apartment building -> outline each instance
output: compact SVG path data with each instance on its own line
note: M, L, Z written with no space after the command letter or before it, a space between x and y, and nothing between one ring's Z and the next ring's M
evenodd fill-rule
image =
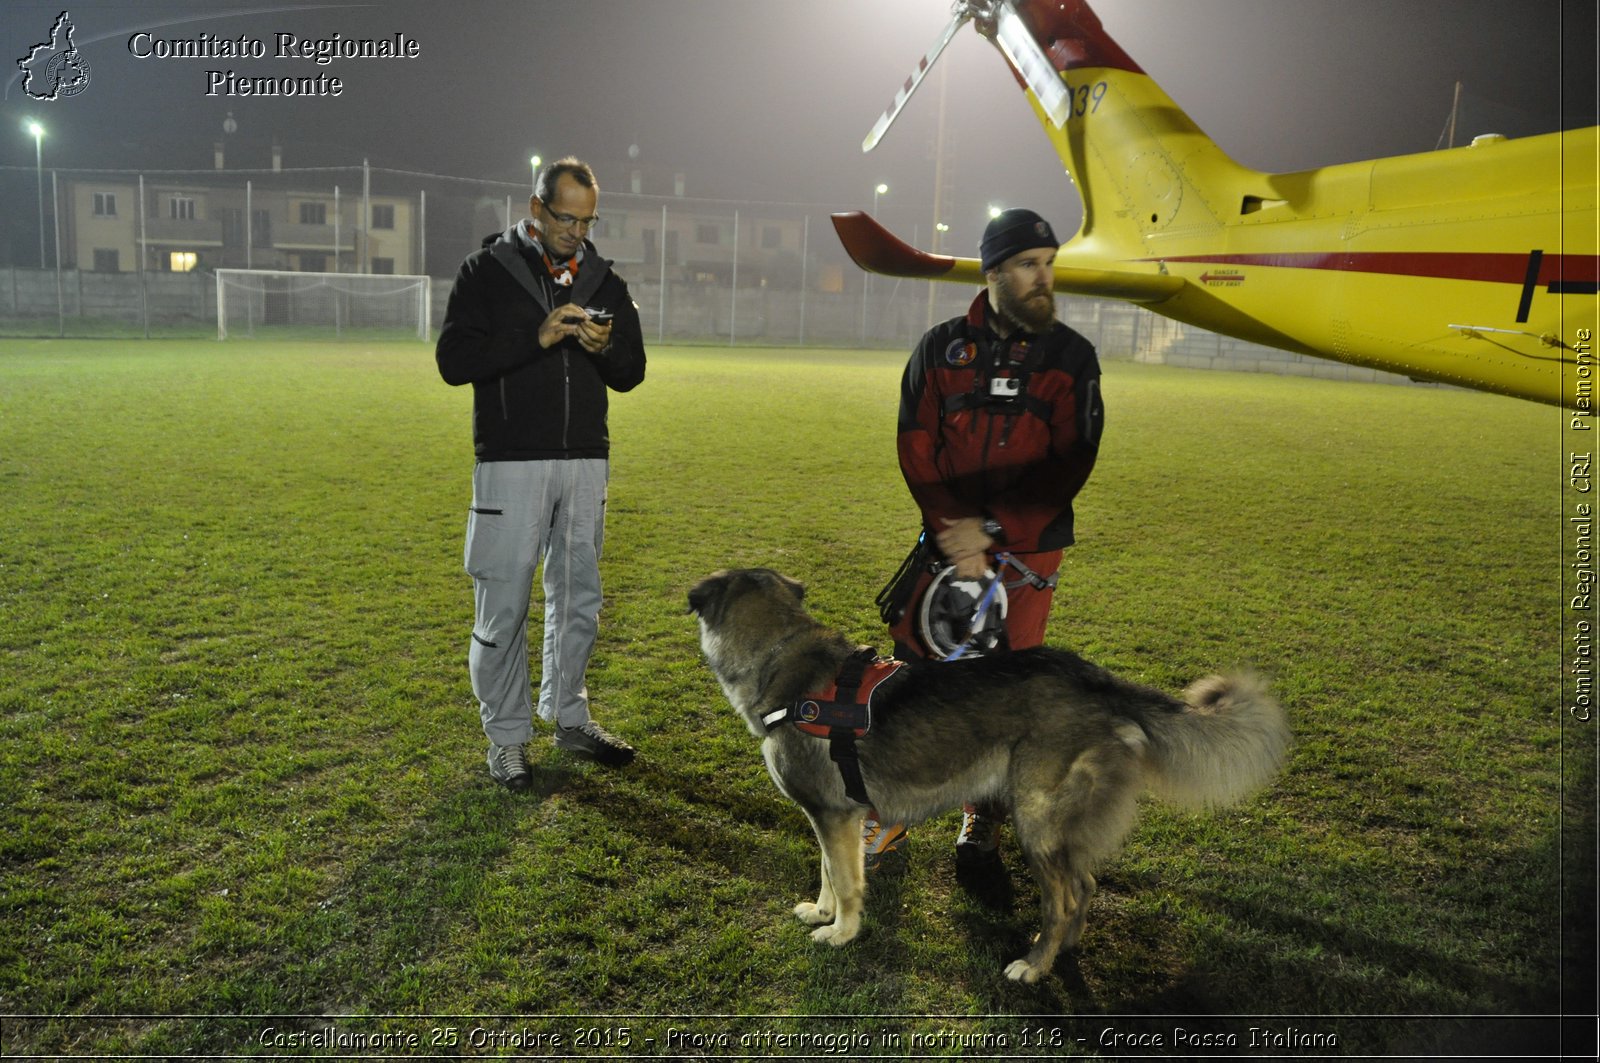
M100 272L176 272L221 268L389 274L422 272L419 206L415 196L362 195L362 173L347 169L327 174L282 171L280 154L274 150L274 170L236 173L223 170L220 146L215 171L136 176L120 173L103 176L74 174L63 179L60 205L63 266Z

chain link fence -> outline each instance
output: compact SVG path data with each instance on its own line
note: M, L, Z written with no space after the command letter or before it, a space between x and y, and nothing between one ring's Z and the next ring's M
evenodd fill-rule
M55 337L217 336L216 269L245 269L362 274L424 274L432 278L430 335L437 333L456 268L483 240L527 216L533 176L524 184L367 167L227 170L171 172L5 169L13 266L0 269L0 335ZM812 346L908 350L930 324L965 312L976 290L968 286L875 276L859 270L842 250L825 206L647 194L645 175L626 172L610 184L602 174L601 217L591 238L629 284L648 341L753 346ZM1283 352L1225 337L1113 300L1061 298L1061 318L1089 338L1105 360L1126 359L1183 366L1408 383L1404 377ZM920 247L934 228L904 210L884 209L883 221ZM33 225L18 193L37 182L40 206ZM40 266L18 263L32 254L36 234Z

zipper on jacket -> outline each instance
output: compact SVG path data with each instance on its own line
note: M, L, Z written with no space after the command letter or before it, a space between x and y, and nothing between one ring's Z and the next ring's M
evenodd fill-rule
M980 463L980 476L987 489L989 485L991 452L994 448L996 421L998 420L988 408L980 406L976 414L981 414L985 421L984 443ZM992 360L985 385L985 390L992 390L992 381L997 377L1000 364L1000 355L995 353ZM1000 446L1005 447L1009 431L1002 435Z
M1018 418L1017 414L1006 414L1003 420L1003 425L999 443L999 448L1003 449L1007 448L1009 444L1009 438Z
M562 442L562 450L567 451L569 444L569 436L571 405L570 363L570 352L563 350L562 354L563 364L564 384L563 388L564 410Z
M505 377L503 375L499 380L499 390L503 421L510 421Z

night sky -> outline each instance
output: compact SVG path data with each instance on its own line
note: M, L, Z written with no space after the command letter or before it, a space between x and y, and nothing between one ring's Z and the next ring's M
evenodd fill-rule
M0 134L0 165L33 171L35 145L23 125L32 116L45 125L44 168L206 169L229 111L238 125L229 141L229 167L268 166L271 140L283 143L285 166L361 165L506 181L527 180L529 155L579 154L615 189L632 152L641 166L686 174L689 195L737 201L804 204L822 211L871 207L873 186L888 183L879 213L895 229L928 231L933 201L932 150L939 110L936 71L874 154L862 155L860 140L950 17L944 0L592 0L579 4L500 0L343 4L76 2L68 7L92 81L75 97L40 103L26 97L15 62L48 35L64 1L5 0L0 20L7 67ZM1236 160L1257 169L1280 171L1435 148L1445 128L1456 81L1465 87L1457 144L1477 133L1534 134L1595 121L1594 0L1099 0L1095 7L1109 32ZM1068 232L1076 226L1077 202L999 53L968 26L945 53L949 166L945 209L954 249L975 241L988 204L1035 206ZM416 59L338 59L326 65L272 55L278 34L414 39ZM342 95L291 99L207 96L207 70L231 70L244 77L340 77ZM158 39L244 36L265 42L266 58L136 58L128 43L141 30Z

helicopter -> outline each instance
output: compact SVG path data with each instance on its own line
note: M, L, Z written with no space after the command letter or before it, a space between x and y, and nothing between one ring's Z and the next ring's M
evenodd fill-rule
M951 40L969 22L1000 50L1083 203L1082 223L1054 257L1055 292L1124 300L1200 328L1274 348L1568 408L1579 418L1595 412L1593 336L1600 313L1596 193L1600 126L1513 139L1487 134L1466 146L1284 173L1253 171L1230 158L1106 31L1086 0L956 0L950 22L866 136L863 152L877 145ZM979 259L925 252L903 242L863 211L831 216L844 248L861 269L890 276L983 285Z

